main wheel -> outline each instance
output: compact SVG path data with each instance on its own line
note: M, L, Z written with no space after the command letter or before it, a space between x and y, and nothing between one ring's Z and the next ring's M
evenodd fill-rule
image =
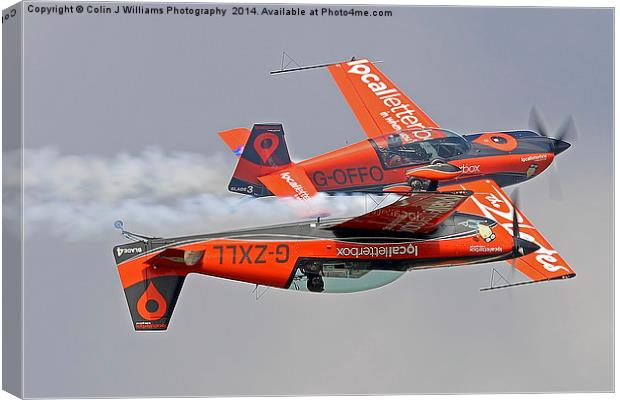
M324 291L324 282L321 276L319 275L308 275L307 278L308 278L307 283L307 289L312 292L320 292Z
M412 191L419 191L423 189L423 183L420 179L414 178L409 178L408 181L409 186L412 188Z

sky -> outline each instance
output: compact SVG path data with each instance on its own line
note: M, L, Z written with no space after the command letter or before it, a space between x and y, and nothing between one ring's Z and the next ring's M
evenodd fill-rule
M111 15L26 16L24 27L24 171L25 397L257 395L608 391L613 390L613 294L612 199L613 132L612 9L392 7L393 17L214 17ZM511 266L502 264L412 272L385 288L347 295L323 295L272 289L256 301L252 285L199 275L187 278L167 333L135 334L112 257L112 247L124 241L112 224L121 218L129 230L156 236L204 233L298 219L295 209L272 199L246 200L225 190L236 161L216 132L260 122L282 122L292 159L301 160L364 139L364 134L326 70L271 76L267 72L279 68L283 50L304 65L366 57L381 61L380 68L442 127L463 133L527 128L529 109L536 104L553 130L572 114L579 130L579 140L557 160L557 169L520 185L521 208L578 274L574 279L490 292L479 292L488 282L492 266L509 275ZM363 212L362 198L327 199L335 215ZM562 182L563 200L553 192L552 178Z

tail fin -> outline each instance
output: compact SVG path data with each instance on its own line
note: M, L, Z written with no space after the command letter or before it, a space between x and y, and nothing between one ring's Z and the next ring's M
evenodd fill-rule
M291 165L291 161L284 136L283 128L281 124L255 124L252 129L247 142L244 148L228 187L230 191L235 192L252 195L257 197L268 196L273 194L259 181L258 177L272 173Z
M135 331L163 331L167 329L171 317L187 273L187 271L161 266L155 266L153 260L142 254L146 253L148 244L141 242L135 242L114 247L114 254Z
M125 289L125 293L134 327L135 331L146 331L144 330L157 331L166 330L168 325L182 286L186 276L162 276L142 281Z

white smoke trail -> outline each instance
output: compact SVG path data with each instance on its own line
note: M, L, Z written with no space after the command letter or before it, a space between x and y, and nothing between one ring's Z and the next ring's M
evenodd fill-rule
M307 210L307 205L301 206L295 201L285 201L274 198L255 199L227 192L227 185L237 160L233 156L221 154L206 156L195 153L165 151L153 147L136 154L122 153L109 157L97 155L67 155L50 148L24 150L23 178L25 234L48 233L70 240L89 240L97 236L116 235L112 223L118 219L124 220L127 229L155 236L171 236L212 232L300 220L300 210ZM19 198L19 177L20 159L18 153L4 154L5 162L5 212L8 218L18 219L15 206ZM355 215L364 211L364 198L359 196L318 196L312 200L312 205L328 211L331 216Z

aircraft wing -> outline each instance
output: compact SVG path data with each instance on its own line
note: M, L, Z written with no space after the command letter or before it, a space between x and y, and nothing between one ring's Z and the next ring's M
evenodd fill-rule
M492 289L542 281L575 277L575 273L553 247L542 235L525 215L522 211L517 209L520 237L541 246L539 250L513 260L506 260L528 278L528 281L515 283L509 282L505 285L492 287ZM503 190L493 180L486 179L443 187L442 190L469 190L475 193L458 207L458 211L480 215L495 220L512 234L512 226L513 204Z
M460 190L453 192L415 192L390 205L351 219L333 226L331 229L385 230L398 232L417 233L425 233L431 231L447 218L470 196L472 192Z
M410 99L370 61L366 59L361 59L343 63L333 64L328 67L329 71L367 135L371 138L396 131L408 129L439 127L427 114Z

